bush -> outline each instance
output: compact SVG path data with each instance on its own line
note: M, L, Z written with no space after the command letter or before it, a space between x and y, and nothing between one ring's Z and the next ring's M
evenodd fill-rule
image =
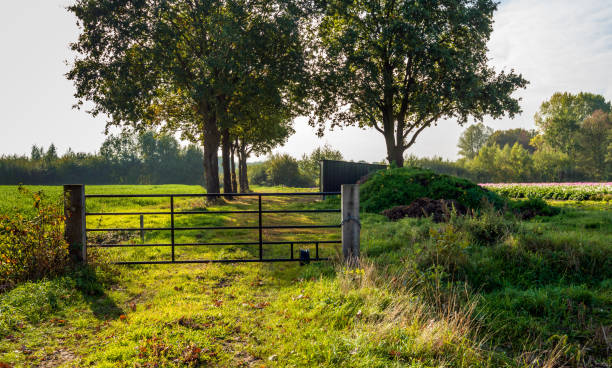
M545 201L539 198L534 198L526 200L520 201L515 201L511 202L511 206L514 211L519 218L524 219L528 219L532 218L536 216L552 216L557 215L560 211L559 209L548 205Z
M378 212L395 206L411 204L417 198L427 197L435 200L440 199L455 200L464 206L473 209L480 208L484 202L488 202L499 208L504 207L504 200L496 194L481 187L467 180L447 175L437 174L430 170L414 167L409 168L398 168L378 171L373 175L362 185L360 190L362 207L366 212Z
M286 154L272 154L266 162L249 167L249 173L250 183L258 185L275 186L282 185L292 187L312 187L316 184L300 172L298 162L296 159Z
M17 212L10 215L6 214L0 214L0 291L11 288L20 282L39 279L60 274L64 272L68 264L68 245L63 236L63 224L64 218L61 207L57 204L48 203L42 192L30 192L21 186L19 190L21 194L29 196L32 200L33 214L27 215Z

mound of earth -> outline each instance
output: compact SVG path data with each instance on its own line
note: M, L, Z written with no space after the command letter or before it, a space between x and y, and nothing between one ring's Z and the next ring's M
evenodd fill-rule
M463 215L467 213L468 208L455 200L440 199L436 200L425 197L423 198L418 198L409 205L396 206L381 212L391 220L395 221L405 217L411 217L415 218L426 217L432 217L434 222L442 222L448 220L450 214L454 211L458 214Z
M361 207L368 212L379 213L384 210L399 206L409 205L419 198L429 198L433 200L454 200L466 208L477 209L487 202L499 209L505 208L506 201L498 195L468 180L448 175L438 174L430 170L414 167L409 168L397 168L378 171L361 179L360 191Z

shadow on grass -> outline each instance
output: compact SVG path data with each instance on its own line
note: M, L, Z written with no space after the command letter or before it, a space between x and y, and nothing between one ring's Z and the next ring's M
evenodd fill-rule
M116 304L114 300L107 295L105 288L110 283L111 275L99 275L105 271L97 270L94 266L88 265L76 267L73 272L71 272L69 276L75 283L77 290L81 293L83 298L89 306L95 318L105 321L120 318L118 317L126 313Z

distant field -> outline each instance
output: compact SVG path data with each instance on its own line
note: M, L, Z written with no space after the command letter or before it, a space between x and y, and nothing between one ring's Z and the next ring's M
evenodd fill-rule
M479 184L502 195L509 198L535 198L555 200L600 200L608 201L612 200L612 183L609 182L605 183L493 183Z

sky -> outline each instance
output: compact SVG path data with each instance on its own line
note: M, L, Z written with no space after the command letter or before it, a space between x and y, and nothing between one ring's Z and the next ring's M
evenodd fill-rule
M76 102L73 96L74 86L64 76L75 56L69 48L69 43L76 40L79 33L75 18L64 9L71 0L0 0L0 121L0 154L29 154L32 144L48 147L53 142L62 154L70 147L77 152L95 152L104 140L105 117L101 116L94 118L84 111L71 108ZM558 91L578 92L583 91L601 94L608 100L612 100L612 7L609 0L503 0L494 16L494 30L489 43L490 64L499 71L514 69L530 82L527 89L518 91L515 95L521 98L523 113L513 119L485 119L485 123L495 129L534 128L533 116L542 102ZM353 128L336 129L319 139L303 117L295 122L296 134L290 138L286 145L275 150L299 157L326 143L342 152L345 158L351 160L380 161L386 156L383 136L376 131ZM464 128L451 119L423 132L417 142L406 153L421 156L439 156L449 159L457 158L457 141Z

